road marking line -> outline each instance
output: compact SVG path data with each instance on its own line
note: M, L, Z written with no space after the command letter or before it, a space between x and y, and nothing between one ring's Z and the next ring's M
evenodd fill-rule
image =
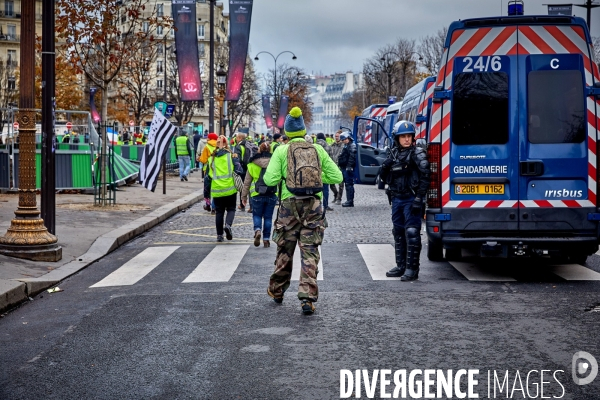
M89 287L99 287L120 286L133 285L143 278L179 248L179 246L170 246L166 247L149 247L133 258L99 282Z
M386 272L395 265L395 254L394 247L389 244L356 244L364 260L373 280L396 280L400 279L399 277L395 278L386 277Z
M566 280L575 281L600 281L600 274L586 267L582 266L578 264L564 264L560 265L552 266L550 271L556 275Z
M292 281L300 281L301 261L301 254L299 246L297 246L294 253L293 260L293 268L291 278ZM323 255L321 246L319 246L319 252L321 256L318 265L319 273L317 276L317 281L323 280Z
M502 275L495 271L489 271L484 268L483 269L481 265L477 265L472 263L464 262L450 261L449 263L467 279L470 281L488 281L499 282L516 281L516 279L511 277Z
M216 246L202 261L198 266L182 283L208 282L228 282L231 278L238 267L250 245L233 245L231 246Z

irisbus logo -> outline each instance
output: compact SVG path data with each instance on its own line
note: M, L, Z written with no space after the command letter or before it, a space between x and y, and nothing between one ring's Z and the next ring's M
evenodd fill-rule
M544 196L546 198L582 198L583 196L583 191L581 190L576 190L560 189L558 190L546 190Z

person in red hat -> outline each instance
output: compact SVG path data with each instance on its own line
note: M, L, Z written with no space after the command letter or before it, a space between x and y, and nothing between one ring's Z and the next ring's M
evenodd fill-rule
M215 210L211 210L210 185L210 179L207 178L207 166L209 157L213 154L217 146L218 135L214 132L208 134L208 141L201 154L199 160L203 165L203 173L205 177L204 182L204 194L205 204L204 209L207 211L212 211L214 214Z

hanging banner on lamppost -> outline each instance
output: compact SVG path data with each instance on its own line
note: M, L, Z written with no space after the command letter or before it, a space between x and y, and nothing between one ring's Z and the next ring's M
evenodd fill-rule
M280 105L277 122L277 128L282 129L283 129L285 121L286 116L288 111L289 96L283 94L280 98Z
M271 113L270 97L267 95L263 95L262 98L263 112L266 124L268 129L271 129L273 126L273 121Z
M229 63L226 96L225 101L238 101L240 97L241 93L248 50L253 0L229 0L230 20L230 32Z
M196 4L195 0L172 0L172 14L174 19L175 29L175 37L176 53L182 101L199 101L203 99L199 67L198 44L196 22Z
M92 87L90 89L90 110L93 121L96 123L100 121L100 116L96 108L94 98L98 88Z

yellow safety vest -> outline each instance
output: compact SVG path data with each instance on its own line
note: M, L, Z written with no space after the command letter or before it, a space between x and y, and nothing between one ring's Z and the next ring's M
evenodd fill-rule
M207 143L206 146L209 150L209 152L212 156L212 154L215 150L216 147L211 145ZM207 167L210 162L210 157L208 158L207 164L203 165L203 171L205 172L207 171Z
M187 141L188 141L187 137L183 136L180 136L176 138L176 145L177 155L179 156L183 156L190 155L187 146Z
M222 197L229 196L237 192L235 185L232 156L230 152L225 155L218 157L214 157L209 158L209 163L210 167L209 171L209 175L212 179L211 186L211 198Z

